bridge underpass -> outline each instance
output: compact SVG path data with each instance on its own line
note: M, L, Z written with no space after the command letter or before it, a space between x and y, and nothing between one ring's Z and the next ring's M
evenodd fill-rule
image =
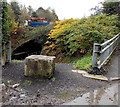
M12 59L22 60L26 58L24 57L28 57L27 56L35 54L36 55L40 54L40 53L42 49L42 44L38 42L34 39L35 40L31 40L23 44L15 49L12 53Z

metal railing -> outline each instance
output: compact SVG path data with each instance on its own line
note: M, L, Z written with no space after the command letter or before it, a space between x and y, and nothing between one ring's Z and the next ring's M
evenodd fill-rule
M100 69L105 63L111 55L117 46L120 41L120 33L118 33L118 34L109 40L108 40L105 42L101 44L95 43L94 44L93 50L92 63L92 67L95 68L99 68Z

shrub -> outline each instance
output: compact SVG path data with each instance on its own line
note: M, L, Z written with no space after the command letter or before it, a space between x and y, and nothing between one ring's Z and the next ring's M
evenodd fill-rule
M57 21L56 25L53 30L52 29L48 35L48 38L44 48L43 50L45 51L47 55L55 55L57 56L62 54L64 56L75 56L79 54L85 54L92 51L93 43L98 42L96 43L101 43L117 34L119 30L117 26L116 28L116 25L118 21L118 17L114 15L108 16L106 14L102 14L104 15L92 16L88 18L78 19L69 19L62 21Z

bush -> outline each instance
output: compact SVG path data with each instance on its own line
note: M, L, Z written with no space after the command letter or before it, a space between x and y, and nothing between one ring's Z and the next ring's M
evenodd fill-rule
M119 30L116 26L118 22L118 17L114 15L108 16L106 14L102 14L104 15L92 16L88 18L78 19L69 19L62 21L57 21L56 25L53 30L52 29L48 35L48 38L46 43L44 49L43 49L47 55L55 55L57 56L62 54L64 56L75 56L79 54L85 54L92 51L93 43L98 42L96 43L101 43L117 34Z

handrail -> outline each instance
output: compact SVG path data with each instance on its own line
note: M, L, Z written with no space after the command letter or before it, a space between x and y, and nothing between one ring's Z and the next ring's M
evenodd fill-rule
M101 44L95 43L94 44L93 51L92 62L92 66L93 68L97 68L100 69L105 63L112 54L116 48L118 44L120 41L120 33L119 33L112 38Z
M105 46L106 45L115 39L120 35L120 33L119 33L112 38L101 44L101 46Z

